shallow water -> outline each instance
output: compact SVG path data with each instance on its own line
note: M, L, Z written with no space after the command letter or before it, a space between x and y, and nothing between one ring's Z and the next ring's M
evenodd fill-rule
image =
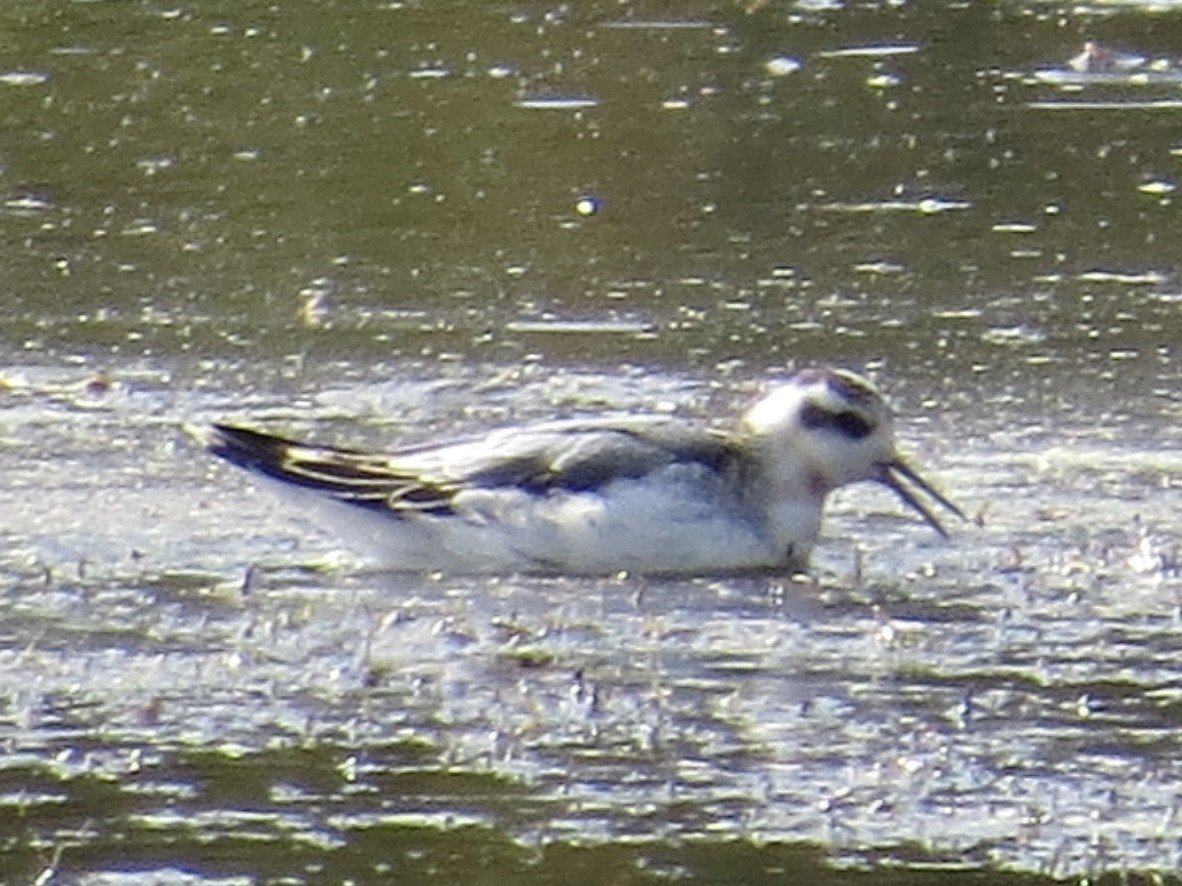
M1172 875L1181 865L1179 731L1182 594L1176 502L1181 465L1174 174L1180 148L1169 109L1177 83L1048 78L1088 35L1161 59L1174 43L1172 15L992 4L932 10L813 4L660 10L637 4L564 8L322 4L159 9L13 3L3 15L15 42L3 53L6 278L0 318L0 790L0 878L14 882L627 881L887 877ZM380 574L195 448L179 430L185 421L232 420L348 445L383 445L558 414L656 409L720 422L789 365L821 361L870 370L898 408L906 451L975 518L943 542L881 489L849 489L834 497L810 581L463 578Z

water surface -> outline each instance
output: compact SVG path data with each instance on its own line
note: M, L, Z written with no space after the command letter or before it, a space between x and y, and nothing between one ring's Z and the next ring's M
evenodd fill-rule
M0 302L0 807L0 868L16 882L489 882L846 879L1173 876L1179 865L1179 474L1178 142L1171 51L1179 42L1173 9L970 3L944 7L831 4L489 6L469 4L10 4L0 14L0 222L7 267ZM976 518L943 542L880 489L852 489L835 496L809 581L468 578L379 574L189 443L183 422L227 419L346 445L386 445L558 414L654 410L725 422L769 379L817 361L870 371L897 406L905 449ZM1166 62L1149 77L1072 77L1063 72L1086 38Z

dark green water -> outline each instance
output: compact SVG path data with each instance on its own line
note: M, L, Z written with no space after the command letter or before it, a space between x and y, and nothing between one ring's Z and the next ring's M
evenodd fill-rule
M1172 5L706 3L39 3L11 0L0 11L0 844L0 883L655 882L980 883L1177 878L1182 784L1178 489L1182 472L1178 176L1181 19ZM870 371L896 405L907 451L976 518L944 543L879 490L848 490L834 499L810 583L481 578L379 575L185 440L184 421L231 420L350 445L384 445L556 414L665 408L716 420L739 410L764 380L816 361ZM1147 56L1134 75L1075 75L1064 64L1089 37Z

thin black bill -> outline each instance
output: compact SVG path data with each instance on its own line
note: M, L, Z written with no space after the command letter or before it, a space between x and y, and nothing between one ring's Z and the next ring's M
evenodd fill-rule
M917 493L922 493L963 520L967 519L960 508L943 495L906 463L900 459L883 465L881 477L881 481L890 488L909 506L919 513L928 525L944 537L948 537L947 531L932 511L919 497Z

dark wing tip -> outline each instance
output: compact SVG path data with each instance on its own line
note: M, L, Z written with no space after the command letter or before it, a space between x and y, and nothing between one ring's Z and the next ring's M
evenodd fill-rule
M213 424L186 427L186 431L211 453L243 469L299 487L321 493L349 504L399 514L410 512L437 514L451 513L451 502L455 489L443 481L395 469L384 456L347 449L313 446L287 438L235 425Z
M284 466L292 446L298 445L292 440L243 427L216 423L210 425L186 427L186 431L211 453L243 468L281 477L286 473Z

